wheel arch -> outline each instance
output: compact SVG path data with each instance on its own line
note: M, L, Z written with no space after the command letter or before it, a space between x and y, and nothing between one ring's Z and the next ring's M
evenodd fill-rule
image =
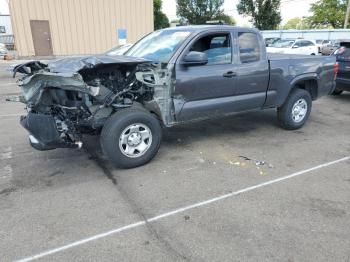
M161 116L160 110L159 110L155 107L150 106L146 106L143 104L139 102L133 102L132 106L128 108L133 108L149 112L150 113L156 117L161 123L163 122Z
M318 79L316 74L312 74L305 76L305 75L295 78L291 83L291 89L289 93L296 89L296 88L303 89L309 92L313 101L317 99L318 95Z

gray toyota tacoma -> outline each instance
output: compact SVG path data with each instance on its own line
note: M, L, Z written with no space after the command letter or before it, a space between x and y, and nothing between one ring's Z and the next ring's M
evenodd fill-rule
M153 32L141 39L123 56L93 56L64 58L47 64L37 61L33 61L16 66L12 71L22 74L17 84L22 88L23 94L19 99L27 105L28 114L21 117L20 123L29 133L30 145L39 150L47 150L57 148L76 148L82 146L82 135L87 134L100 135L100 140L103 151L114 165L123 168L131 168L145 164L155 156L160 146L163 127L170 127L181 123L225 116L244 111L277 108L277 117L281 127L288 130L301 128L309 117L313 100L333 92L337 70L334 57L278 55L267 55L263 38L257 30L227 26L208 25L171 28Z

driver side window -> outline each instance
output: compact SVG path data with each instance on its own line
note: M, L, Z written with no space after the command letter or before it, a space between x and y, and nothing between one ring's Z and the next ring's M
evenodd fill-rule
M305 45L304 41L298 41L293 45L300 47L305 47Z
M205 36L199 39L191 45L190 51L194 51L201 52L207 54L208 60L207 65L226 64L231 63L232 59L232 52L230 34L228 33L220 33L218 34L213 34Z

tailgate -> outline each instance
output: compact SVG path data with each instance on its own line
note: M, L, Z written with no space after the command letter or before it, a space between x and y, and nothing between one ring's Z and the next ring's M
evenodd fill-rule
M338 78L345 79L349 79L350 81L350 48L342 47L335 52L337 58L338 66L339 64Z
M339 71L342 72L347 73L345 72L350 73L350 61L345 61L347 62L338 62L339 66Z
M350 61L344 62L340 62L339 60L338 65L339 65L339 69L337 77L338 79L349 80L350 82Z

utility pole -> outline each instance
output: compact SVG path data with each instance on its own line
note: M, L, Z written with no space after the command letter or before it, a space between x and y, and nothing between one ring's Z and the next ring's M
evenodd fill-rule
M344 24L344 29L346 29L348 25L350 12L350 0L348 0L348 4L347 8L346 13Z

